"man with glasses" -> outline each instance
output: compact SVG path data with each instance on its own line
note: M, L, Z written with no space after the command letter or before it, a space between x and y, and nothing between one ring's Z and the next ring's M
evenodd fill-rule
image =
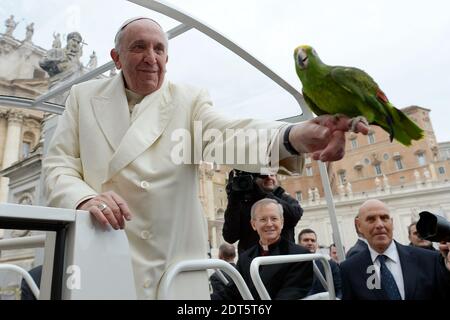
M238 260L237 267L255 299L260 298L250 275L250 265L254 258L261 256L269 256L299 254L308 254L308 250L296 244L281 237L281 231L284 223L282 206L275 199L261 199L251 206L251 227L258 234L258 239L254 245L240 255ZM265 286L269 295L272 300L290 300L301 299L306 297L311 287L313 276L313 266L311 261L304 262L286 263L271 265L262 265L259 270L261 279ZM234 300L239 299L240 295L234 283L228 285L220 292L216 296L217 299Z

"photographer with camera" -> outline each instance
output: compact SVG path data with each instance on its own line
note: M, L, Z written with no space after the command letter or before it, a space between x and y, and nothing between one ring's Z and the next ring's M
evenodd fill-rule
M233 243L239 240L238 247L239 254L243 252L257 243L259 238L257 232L253 230L250 222L251 218L250 212L253 204L259 200L266 198L274 199L283 206L284 226L281 233L282 238L295 243L294 234L294 229L303 214L303 210L300 206L297 200L288 195L283 188L277 185L276 175L264 175L236 170L232 170L229 175L229 180L226 189L228 197L228 204L225 213L223 229L222 233L225 241Z

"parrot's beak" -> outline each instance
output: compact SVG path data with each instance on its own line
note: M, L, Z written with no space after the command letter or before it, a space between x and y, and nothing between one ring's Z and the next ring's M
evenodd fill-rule
M297 62L299 66L301 69L305 69L307 67L308 57L304 50L300 49L298 52L297 57Z

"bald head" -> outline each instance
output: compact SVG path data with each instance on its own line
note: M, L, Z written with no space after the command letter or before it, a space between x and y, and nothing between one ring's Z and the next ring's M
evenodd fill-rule
M389 209L386 204L379 200L375 199L371 199L364 202L359 209L357 218L358 217L359 217L366 212L372 208L382 208L388 212L389 214Z

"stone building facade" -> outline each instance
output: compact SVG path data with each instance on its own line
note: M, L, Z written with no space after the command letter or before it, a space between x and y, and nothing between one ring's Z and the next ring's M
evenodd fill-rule
M370 134L366 136L350 133L346 134L346 156L340 161L326 164L336 207L336 213L344 246L348 249L356 240L353 221L359 207L368 198L378 198L387 202L393 213L397 239L403 243L408 243L406 228L411 222L418 219L418 213L423 210L433 211L450 219L450 142L437 143L429 114L431 110L417 106L401 109L425 130L425 136L423 140L413 142L412 146L406 147L395 141L390 143L388 134L377 126L371 126ZM320 244L326 246L334 242L318 166L318 163L307 156L304 170L300 176L278 176L279 183L289 194L299 200L304 210L304 214L296 229L297 235L303 227L316 230ZM210 229L210 238L214 244L220 245L223 240L221 233L223 222L223 214L216 214L216 218L208 224L215 227ZM228 168L223 167L219 175L219 179L211 178L219 188L225 188ZM209 206L216 208L222 207L215 196L210 196L210 200L215 199L215 204ZM213 211L205 207L209 212L208 217L212 217Z

